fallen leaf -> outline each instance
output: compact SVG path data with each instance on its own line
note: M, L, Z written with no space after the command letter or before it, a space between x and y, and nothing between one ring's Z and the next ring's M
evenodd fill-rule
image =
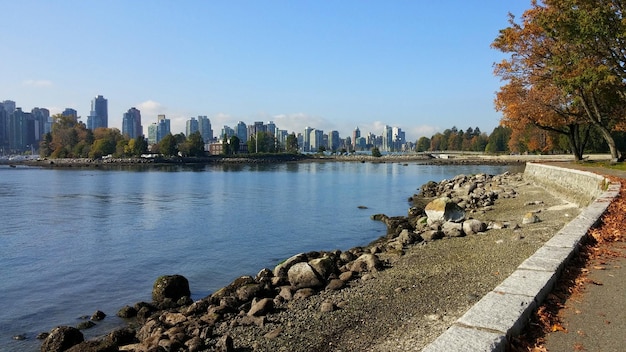
M566 332L566 329L561 325L557 323L558 324L553 324L551 330L552 332L561 331Z

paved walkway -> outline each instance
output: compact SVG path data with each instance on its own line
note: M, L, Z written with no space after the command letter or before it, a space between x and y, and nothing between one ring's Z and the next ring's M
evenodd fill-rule
M569 351L610 352L626 351L626 242L615 242L613 243L599 244L600 249L607 249L617 251L621 256L593 260L587 264L588 277L582 294L572 295L565 303L565 307L561 312L564 327L567 331L558 331L550 333L546 336L546 349L551 352ZM612 169L586 167L576 164L570 164L564 165L560 163L554 165L565 167L570 167L603 175L619 177L626 180L626 172Z

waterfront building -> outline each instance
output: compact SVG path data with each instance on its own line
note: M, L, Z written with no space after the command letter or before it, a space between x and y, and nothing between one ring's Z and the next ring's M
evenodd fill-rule
M339 149L340 143L340 139L339 132L335 130L333 130L329 133L328 140L328 149L331 151L336 151Z
M141 122L141 111L132 106L127 112L123 114L122 129L122 134L127 136L132 139L134 139L140 136L143 136L143 128Z
M277 143L280 146L281 150L284 150L285 144L286 146L287 137L289 134L287 130L276 129L276 135L275 135Z
M310 133L310 141L311 145L310 148L310 152L316 152L318 151L320 147L324 146L323 141L323 130L313 129L312 129Z
M205 116L198 116L198 130L199 130L205 144L212 143L213 139L214 138L210 120Z
M385 125L383 129L382 138L382 146L381 151L389 152L392 151L393 147L393 131L391 127L387 125Z
M100 127L108 128L108 101L101 95L99 95L93 99L91 103L91 110L87 120L87 128L93 130Z
M162 114L159 114L157 118L157 143L161 141L165 136L171 133L170 128L170 120L166 118L166 116Z
M235 130L230 127L226 125L225 124L221 132L221 136L220 136L219 140L223 140L223 139L225 135L228 140L229 138L235 135ZM241 142L245 142L245 141L240 139Z
M273 121L269 121L266 126L266 132L270 133L272 136L276 136L276 126Z
M248 140L247 126L246 125L243 121L239 121L236 127L236 134L240 141L244 142Z
M8 118L8 115L4 107L3 102L0 102L0 155L4 155L4 151L6 147L8 147L6 144L8 140L6 136L6 127Z
M197 120L193 117L190 118L190 119L186 121L186 136L188 137L192 134L198 131L199 131L198 124L198 120Z
M156 123L152 123L152 124L148 126L148 141L149 145L155 144L159 141L157 140L158 132L158 126Z
M302 144L301 144L303 153L304 152L310 152L311 150L311 140L310 135L311 137L311 131L314 130L313 128L306 126L304 132L302 135Z
M355 150L357 149L357 141L361 136L360 131L358 127L358 125L353 132L352 137L353 146L352 144L353 150Z

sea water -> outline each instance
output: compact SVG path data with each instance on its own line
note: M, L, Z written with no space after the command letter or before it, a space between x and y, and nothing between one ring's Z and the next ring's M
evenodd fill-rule
M386 233L385 225L370 219L371 214L407 215L408 199L425 182L452 178L458 174L497 174L514 169L508 166L432 166L413 163L314 162L310 163L154 167L121 167L104 170L79 168L57 169L0 166L0 351L37 351L40 344L35 338L38 333L46 332L59 325L74 326L99 309L109 316L96 327L82 332L88 337L102 334L124 323L114 315L122 306L150 300L153 282L159 275L180 274L189 280L193 299L202 298L241 275L254 275L262 268L272 268L280 261L296 253L318 250L342 250L365 245ZM27 338L22 341L13 340L17 334Z

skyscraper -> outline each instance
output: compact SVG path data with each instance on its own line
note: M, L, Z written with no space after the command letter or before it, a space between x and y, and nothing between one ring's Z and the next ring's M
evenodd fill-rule
M143 135L143 128L141 122L141 111L132 106L127 112L123 114L122 130L122 134L127 135L129 138L134 139L138 137Z
M211 143L213 139L213 131L212 129L210 120L205 116L198 116L198 130L199 130L205 144L207 143Z
M239 121L236 127L236 134L240 141L241 142L245 143L248 139L247 127L245 123L243 121Z
M99 95L93 99L91 103L91 110L87 120L87 128L94 130L100 127L108 128L108 101L101 95Z
M157 143L162 140L165 136L171 133L170 130L170 120L165 117L165 115L158 115L157 130Z
M192 134L199 131L199 125L198 120L197 120L193 117L190 118L190 119L186 121L186 136L188 137Z
M357 147L357 142L358 140L361 136L360 131L358 127L357 126L353 132L352 141L352 146L355 151Z

